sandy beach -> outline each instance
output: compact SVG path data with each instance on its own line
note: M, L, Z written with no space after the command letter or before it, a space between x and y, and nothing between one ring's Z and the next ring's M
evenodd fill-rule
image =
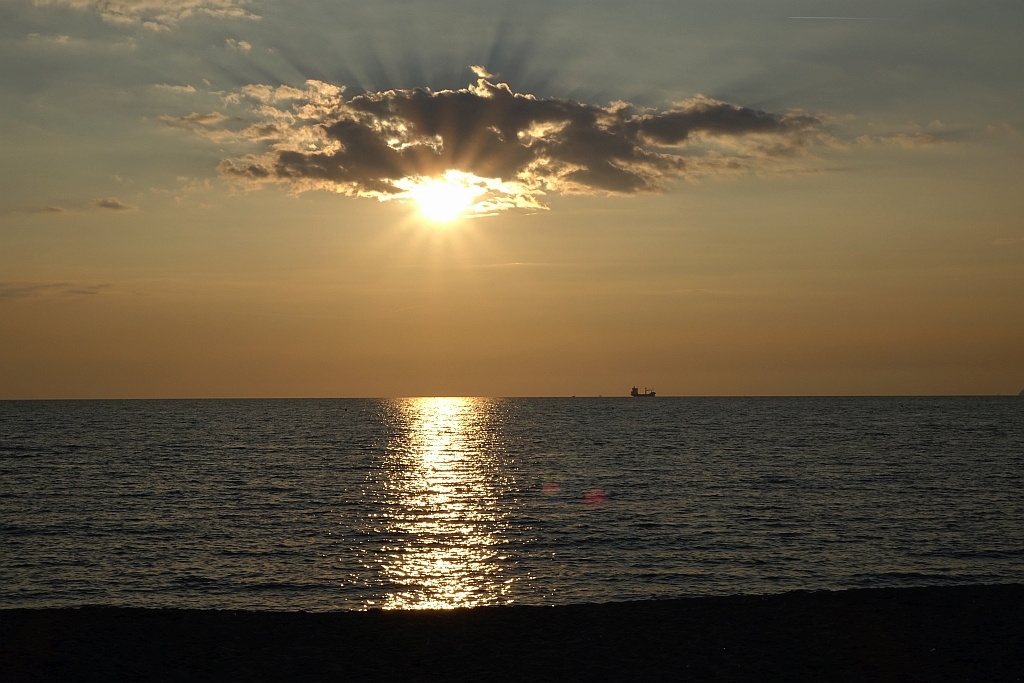
M843 681L1018 681L1024 679L1024 585L997 585L786 593L772 596L737 596L549 607L495 607L446 611L384 611L317 613L127 609L99 607L45 610L7 610L0 612L0 656L4 680L283 680L297 678L368 681L547 680Z

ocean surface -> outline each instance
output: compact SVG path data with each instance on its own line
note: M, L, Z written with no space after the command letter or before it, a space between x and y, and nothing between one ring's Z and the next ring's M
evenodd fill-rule
M0 402L0 608L99 605L290 610L451 607L487 604L553 604L852 587L1024 582L1024 399L1013 397L927 398L628 398L510 399L60 401Z

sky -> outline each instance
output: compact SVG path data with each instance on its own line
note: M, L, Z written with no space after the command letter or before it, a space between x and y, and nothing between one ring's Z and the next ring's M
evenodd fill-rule
M1017 394L1024 386L1024 4L1017 0L711 0L567 1L0 0L0 398L294 397L627 395L633 385L667 395L820 395Z

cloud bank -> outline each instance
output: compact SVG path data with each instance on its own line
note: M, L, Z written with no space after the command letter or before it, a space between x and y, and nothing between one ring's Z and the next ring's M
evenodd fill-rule
M153 30L168 30L180 20L199 14L220 17L248 18L258 20L259 16L251 13L242 7L248 0L32 0L36 6L61 5L81 10L90 10L99 13L105 21L116 24L138 24Z
M631 194L661 191L671 180L708 175L772 170L826 137L817 118L799 113L772 114L699 96L663 111L641 109L623 101L601 106L514 92L506 83L494 83L483 69L475 68L479 80L465 89L437 91L420 88L363 93L346 99L343 87L308 80L306 89L252 85L228 96L226 103L246 109L243 116L233 118L218 112L163 119L168 125L189 128L220 143L245 142L258 146L254 153L223 160L218 169L226 178L253 185L271 182L286 184L295 192L318 189L385 200L408 197L418 183L453 175L479 189L481 210L540 206L539 197L547 193L588 194Z

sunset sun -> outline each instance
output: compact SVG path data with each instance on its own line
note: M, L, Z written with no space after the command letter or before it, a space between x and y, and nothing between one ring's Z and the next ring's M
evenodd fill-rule
M409 196L415 200L423 217L432 222L439 223L451 222L471 210L478 196L483 193L483 189L473 183L462 174L450 172L439 178L424 178L411 185L408 190Z

